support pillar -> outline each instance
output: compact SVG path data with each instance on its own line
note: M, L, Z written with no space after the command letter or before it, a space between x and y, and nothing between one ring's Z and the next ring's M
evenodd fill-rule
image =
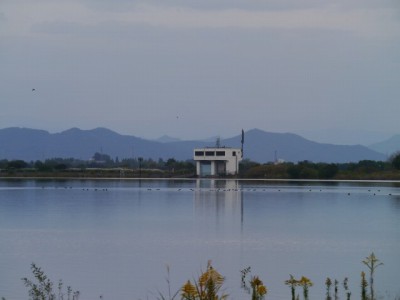
M211 176L215 176L216 174L216 165L215 161L211 161Z
M196 161L196 174L197 176L201 176L201 170L200 161Z

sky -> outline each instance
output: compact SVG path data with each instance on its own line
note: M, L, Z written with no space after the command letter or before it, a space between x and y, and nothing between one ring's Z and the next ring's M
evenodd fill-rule
M380 141L400 132L399 120L400 104L400 0L390 0L164 0L0 0L0 127L26 127L58 132L74 127L85 129L105 127L120 133L146 138L155 138L166 135L183 139L198 139L213 136L230 137L253 128L274 132L294 132L316 141L340 144L366 144Z

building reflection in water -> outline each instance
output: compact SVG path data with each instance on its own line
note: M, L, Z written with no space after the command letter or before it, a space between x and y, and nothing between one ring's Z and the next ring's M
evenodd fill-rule
M194 215L196 219L200 219L204 222L203 225L214 227L220 230L231 232L236 232L236 230L242 230L243 224L243 192L240 187L239 181L235 180L206 179L198 179L196 182L196 187L194 191Z

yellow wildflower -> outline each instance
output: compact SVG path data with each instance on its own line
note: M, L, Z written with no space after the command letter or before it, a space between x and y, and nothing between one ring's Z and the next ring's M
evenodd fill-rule
M285 285L291 286L292 288L298 285L299 285L299 281L295 279L293 275L290 274L290 279L285 281Z
M188 280L186 284L181 288L182 294L182 298L185 299L191 299L195 298L198 294L196 287Z
M299 281L299 285L303 286L304 287L309 287L313 286L313 282L312 284L311 280L304 276L303 275Z
M206 272L202 273L199 279L199 285L202 287L204 287L208 284L206 283L211 283L215 284L216 287L221 287L224 281L224 277L214 269L210 266L208 266L208 270Z
M261 296L265 296L263 295L267 294L267 288L263 285L261 285L257 287L257 293Z
M259 278L258 276L254 276L251 281L252 282L250 282L253 287L257 287L258 286L263 285L263 283Z

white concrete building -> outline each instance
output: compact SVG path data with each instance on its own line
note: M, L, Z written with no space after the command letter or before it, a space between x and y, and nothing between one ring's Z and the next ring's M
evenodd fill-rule
M217 147L213 148L200 148L194 149L194 159L196 163L196 172L197 176L207 176L230 175L234 175L238 174L239 168L239 163L242 159L242 150L238 148Z

